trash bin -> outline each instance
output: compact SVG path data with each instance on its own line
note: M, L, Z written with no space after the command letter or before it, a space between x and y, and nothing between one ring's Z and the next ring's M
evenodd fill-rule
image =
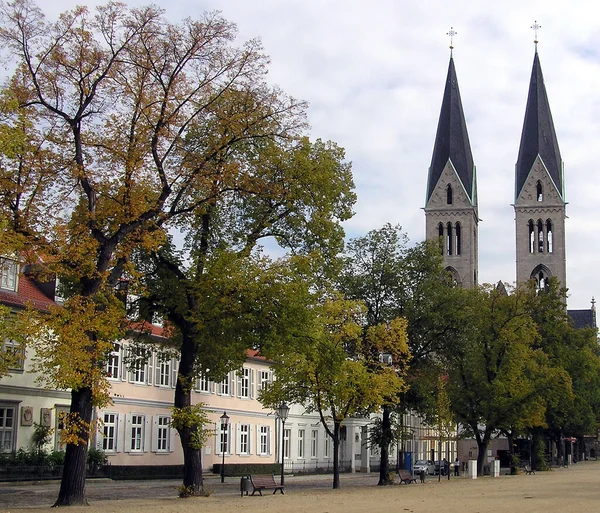
M246 495L251 491L252 487L251 481L249 476L243 476L241 477L240 486L240 492L242 497L244 494L245 491Z
M425 471L423 468L420 472L420 479L421 483L424 483L425 481Z

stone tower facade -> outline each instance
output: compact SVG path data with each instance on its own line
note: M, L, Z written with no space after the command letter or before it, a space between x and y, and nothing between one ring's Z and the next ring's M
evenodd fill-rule
M426 239L439 241L444 260L445 267L452 275L455 282L464 287L470 288L478 284L478 222L476 172L471 151L453 58L451 54L431 164L429 170L425 209L426 221Z
M565 233L566 206L564 188L563 165L545 87L539 58L536 46L518 158L515 170L515 201L514 205L516 228L516 279L518 284L535 278L538 287L543 288L548 278L556 277L562 286L566 288L566 266Z

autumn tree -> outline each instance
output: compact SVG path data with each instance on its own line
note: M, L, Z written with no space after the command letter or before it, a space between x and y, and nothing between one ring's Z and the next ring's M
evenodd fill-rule
M108 397L103 367L112 341L123 334L125 314L114 288L124 274L136 276L130 260L134 250L159 248L169 227L192 212L210 209L214 197L245 185L235 180L240 170L234 165L221 165L229 148L239 142L295 135L304 125L304 105L265 84L266 59L257 40L235 47L236 27L214 12L172 24L156 6L131 8L117 2L98 7L92 14L84 6L65 12L55 21L47 21L39 8L30 0L14 0L0 4L0 39L4 52L15 64L15 70L1 93L18 106L2 119L3 130L16 129L27 143L3 155L0 199L1 213L7 224L1 238L17 238L21 249L46 255L47 270L61 278L64 306L51 314L40 349L45 358L39 364L50 385L72 390L64 470L56 506L85 503L85 462L94 406L106 404ZM239 99L227 108L217 109L229 94Z
M274 361L277 379L259 396L265 406L275 408L283 400L302 405L307 412L317 412L328 436L332 439L333 451L333 488L339 488L339 448L341 427L345 419L359 414L363 415L376 412L392 397L401 392L405 386L403 378L395 367L381 363L381 368L375 371L369 363L369 357L363 350L365 341L371 347L378 347L380 352L393 354L397 361L410 359L406 338L406 323L400 319L370 327L364 338L361 317L365 314L360 303L333 294L321 304L313 307L315 315L312 329L305 334L305 344L302 351L289 351Z

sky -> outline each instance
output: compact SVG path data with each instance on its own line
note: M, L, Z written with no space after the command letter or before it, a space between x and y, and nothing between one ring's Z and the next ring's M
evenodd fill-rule
M358 199L354 217L343 225L349 238L359 237L388 223L401 225L413 244L423 240L425 232L425 191L450 54L448 32L454 28L454 60L475 164L477 169L479 216L479 282L515 282L514 169L517 157L534 54L534 21L540 25L538 50L564 165L567 208L566 233L568 308L589 309L591 297L600 295L600 276L592 272L600 254L600 160L600 26L591 14L592 2L580 0L564 1L510 0L498 1L446 0L173 0L154 0L173 22L217 9L239 28L239 42L259 37L271 61L268 80L291 95L309 102L310 137L333 141L345 148L347 160L351 161ZM76 5L98 6L100 0L37 0L49 19ZM126 0L131 7L152 3L140 0Z

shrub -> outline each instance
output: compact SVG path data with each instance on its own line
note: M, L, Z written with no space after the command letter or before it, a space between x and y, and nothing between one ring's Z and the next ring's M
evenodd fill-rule
M90 467L103 465L108 462L105 452L94 448L89 448L87 455L87 462Z

